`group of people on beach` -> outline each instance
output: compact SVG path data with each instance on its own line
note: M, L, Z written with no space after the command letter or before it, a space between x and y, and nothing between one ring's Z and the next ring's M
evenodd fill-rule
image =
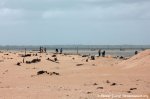
M106 57L105 56L106 53L105 50L103 51L102 52L100 48L98 51L98 56Z
M64 49L60 48L60 54L62 54L63 50ZM55 52L58 53L59 53L59 49L55 49Z
M47 48L41 47L39 49L40 53L46 53L47 52ZM63 50L64 49L60 48L60 54L62 54ZM56 48L55 51L57 53L59 53L59 49Z
M40 47L39 51L41 52L39 53L44 53L45 52L46 53L47 52L47 48Z
M105 57L106 53L106 51L104 49L103 52L100 48L98 51L98 56L101 57L99 56ZM41 47L39 49L40 53L47 53L47 48ZM56 48L55 51L58 55L58 53L62 54L63 53L63 49L61 47L60 49ZM138 51L135 51L135 55L138 54Z

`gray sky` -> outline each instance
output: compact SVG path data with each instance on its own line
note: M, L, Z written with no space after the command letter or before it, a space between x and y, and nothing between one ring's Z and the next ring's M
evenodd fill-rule
M0 0L0 45L37 45L42 44L46 45L57 44L97 44L103 45L107 44L111 45L116 44L150 44L150 0Z

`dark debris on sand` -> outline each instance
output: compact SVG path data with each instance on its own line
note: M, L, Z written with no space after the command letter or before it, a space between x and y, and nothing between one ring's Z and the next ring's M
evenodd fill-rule
M95 83L93 85L95 86L99 84Z
M94 92L87 92L87 94L92 94Z
M49 72L41 70L42 71L38 71L37 74L38 75L46 74L51 75L61 75L59 73L55 72Z
M26 61L27 64L36 63L41 61L41 59L34 59L31 61Z
M21 57L31 57L31 54L27 54L25 55L21 55Z
M137 88L130 88L130 90L137 90Z
M110 83L109 79L108 81L107 79L106 83Z
M118 85L116 83L112 83L111 86L113 86Z
M97 87L97 89L105 89L102 87Z
M47 58L47 60L55 63L59 63L57 58L55 57L53 60L49 58Z
M21 66L21 63L19 62L15 65Z
M76 66L81 66L85 64L83 64L76 64Z

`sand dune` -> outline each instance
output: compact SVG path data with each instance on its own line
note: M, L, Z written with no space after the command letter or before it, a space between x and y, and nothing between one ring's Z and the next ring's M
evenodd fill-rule
M22 52L8 52L8 51L0 53L0 99L42 99L40 98L47 99L106 99L102 97L101 94L108 95L146 95L146 96L150 95L150 74L149 70L150 50L145 50L147 51L142 52L135 56L127 60L116 59L111 57L96 57L94 61L87 57L83 57L79 55L70 55L58 54L54 55L53 53L38 53L30 52L26 52L32 55L24 58L24 64L23 62L23 58L21 54L25 54ZM143 98L134 98L135 99L149 99L147 98ZM121 99L134 99L132 98L124 98L120 98ZM108 97L107 99L112 99L112 97ZM56 56L57 60L55 61ZM88 62L86 61L88 58ZM114 98L117 99L119 98Z
M121 68L124 69L128 69L128 70L133 72L134 73L145 73L143 74L149 73L150 69L150 50L146 50L142 52L141 52L138 54L132 57L131 58L120 63L119 66L123 67Z

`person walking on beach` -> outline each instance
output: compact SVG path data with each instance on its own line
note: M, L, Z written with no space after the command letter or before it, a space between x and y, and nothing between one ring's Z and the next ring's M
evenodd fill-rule
M138 51L135 51L135 55L139 54L138 53Z
M42 51L42 47L39 48L40 54Z
M105 57L105 51L102 52L102 57Z
M40 47L40 53L43 53L43 47Z
M57 52L55 53L58 53L58 49L54 50Z
M63 50L61 47L60 52L61 55L63 51Z
M101 49L99 49L98 52L99 58L101 55Z
M47 49L45 47L44 50L45 54L47 51Z

